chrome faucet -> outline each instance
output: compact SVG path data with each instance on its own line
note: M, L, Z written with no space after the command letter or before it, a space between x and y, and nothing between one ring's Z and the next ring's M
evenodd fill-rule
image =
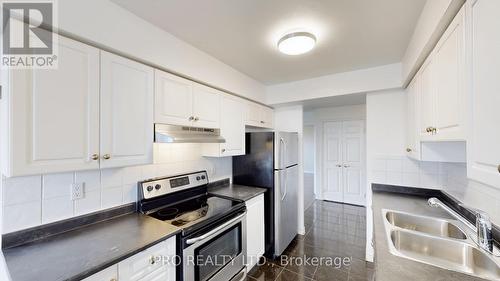
M433 197L427 200L430 207L440 207L443 209L455 218L473 230L476 229L477 233L477 243L480 248L490 253L493 253L492 223L491 222L488 215L484 212L480 210L474 209L476 212L476 224L475 226L470 223L461 216L444 204L438 199Z
M492 224L490 219L488 215L485 213L479 210L477 210L476 217L476 225L478 241L478 245L483 249L490 252L493 252L493 245L492 228Z

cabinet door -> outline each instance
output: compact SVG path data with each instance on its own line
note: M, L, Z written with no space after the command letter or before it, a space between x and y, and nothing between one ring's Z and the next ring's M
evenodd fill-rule
M465 42L464 23L464 9L459 12L442 37L437 46L435 52L435 85L436 89L435 102L435 126L437 130L437 138L440 140L465 140L465 130L464 126L465 120L464 115L464 82L465 78L464 73L464 46Z
M247 224L247 272L257 263L259 258L264 254L265 250L265 240L264 217L264 194L262 194L246 202L247 210L246 220Z
M221 135L225 138L226 142L220 145L221 147L221 156L245 155L245 136L244 113L244 106L243 102L235 98L226 95L221 98Z
M193 118L193 102L192 81L187 80L159 70L155 70L155 119L155 123L193 126L192 122Z
M8 158L4 171L6 175L11 176L80 170L87 169L95 169L99 168L99 162L92 159L92 154L99 154L99 50L71 39L59 36L58 41L58 68L51 70L41 69L5 70L4 100L7 117L3 122L7 122L3 132L5 139L6 154L2 156Z
M500 120L499 110L500 106L500 85L498 81L500 76L500 34L498 30L500 23L500 1L479 0L469 1L472 29L472 54L471 92L472 98L471 132L468 141L468 176L475 180L500 188L500 132L499 128Z
M421 69L420 75L421 79L419 109L420 120L419 122L420 126L419 130L420 138L424 140L432 137L431 133L427 132L427 128L433 127L435 118L434 117L434 100L435 96L434 77L433 79L434 71L434 63L432 55L431 55Z
M274 126L274 112L272 108L270 108L262 106L262 123L263 121L262 126L266 128L273 128Z
M101 160L101 168L135 165L152 163L153 131L153 101L154 73L152 68L134 61L109 53L101 51L101 140L100 144Z
M114 265L109 267L89 277L82 280L83 281L118 281L118 265Z
M262 116L262 112L260 106L257 104L252 102L248 102L246 105L246 109L245 124L251 126L261 126Z
M419 118L418 113L418 99L420 83L419 76L415 76L414 80L410 84L407 89L407 130L406 134L407 144L406 152L409 157L419 160L420 158L420 142L418 138L419 128L418 122Z
M214 128L219 128L220 118L220 93L216 90L205 86L199 85L195 85L193 88L193 112L194 120L193 125L197 127Z
M176 254L176 241L175 236L167 240L149 248L119 263L118 266L120 281L159 280L156 277L165 275L170 277L175 276L175 265L171 262ZM166 280L176 280L175 279L163 279ZM163 258L166 258L165 263ZM166 270L167 274L164 273Z

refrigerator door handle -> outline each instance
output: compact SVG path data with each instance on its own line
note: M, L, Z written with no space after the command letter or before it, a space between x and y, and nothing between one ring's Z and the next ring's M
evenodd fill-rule
M286 146L285 142L283 138L280 138L280 143L283 145L280 145L280 150L279 161L280 161L279 165L279 169L284 169L286 167L285 164L285 158Z
M284 171L284 193L281 199L282 202L285 198L287 194L288 189L287 186L287 171Z

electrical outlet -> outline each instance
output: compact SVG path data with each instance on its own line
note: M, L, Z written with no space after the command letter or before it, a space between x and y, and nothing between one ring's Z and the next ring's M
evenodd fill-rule
M71 200L75 200L84 198L84 183L73 183L71 186Z

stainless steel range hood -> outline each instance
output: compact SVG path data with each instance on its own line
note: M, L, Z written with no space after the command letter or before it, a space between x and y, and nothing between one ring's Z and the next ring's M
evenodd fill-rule
M203 128L174 125L160 124L155 124L155 128L154 141L156 143L225 143L225 139L220 136L220 129Z

